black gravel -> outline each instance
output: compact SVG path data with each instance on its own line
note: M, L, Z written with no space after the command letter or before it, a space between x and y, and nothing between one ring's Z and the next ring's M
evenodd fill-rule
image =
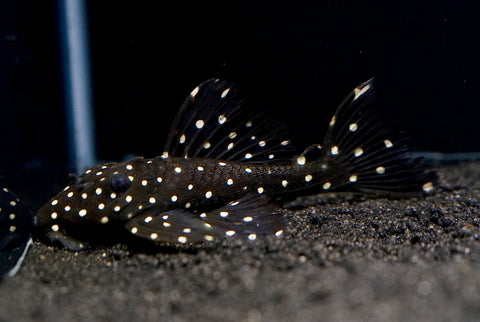
M168 248L142 250L124 245L104 246L78 254L36 242L31 249L20 272L13 278L6 278L0 285L0 321L131 321L135 320L168 321L350 321L479 321L480 314L480 162L438 168L443 189L426 198L396 200L359 198L348 194L316 196L292 203L284 212L290 224L290 231L280 239L244 243L231 241L215 244L205 248L178 249Z

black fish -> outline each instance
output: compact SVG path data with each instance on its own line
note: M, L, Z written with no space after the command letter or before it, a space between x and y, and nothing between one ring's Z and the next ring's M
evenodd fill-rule
M410 149L401 135L394 130L391 121L376 110L372 101L375 96L371 79L360 85L349 94L332 118L323 145L311 145L301 154L292 158L293 146L283 123L267 115L253 111L238 97L236 89L227 82L211 79L196 87L185 100L171 128L163 155L152 159L136 158L130 161L97 165L79 176L73 174L71 184L40 209L36 217L37 227L53 241L58 241L71 250L82 250L86 245L71 236L70 230L89 224L106 229L121 226L129 230L133 235L157 242L179 244L205 242L223 238L241 237L251 240L270 235L281 236L286 226L285 218L275 213L279 200L300 195L341 189L395 196L428 193L434 190L435 174L410 156Z
M0 189L0 279L7 273L11 276L17 272L25 256L27 250L32 241L31 235L33 231L34 223L34 218L32 214L9 189L4 187Z

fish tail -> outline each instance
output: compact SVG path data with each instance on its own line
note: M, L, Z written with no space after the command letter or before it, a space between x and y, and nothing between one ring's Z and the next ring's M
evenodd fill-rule
M18 270L22 262L26 255L28 248L32 243L32 234L34 227L34 218L32 214L9 189L3 187L0 191L0 279L6 274L13 276Z
M375 106L375 93L373 89L373 78L356 87L341 104L332 118L322 147L321 170L329 180L323 184L323 189L332 189L336 187L346 187L350 190L389 196L405 196L417 194L428 194L434 191L437 180L436 174L422 162L421 158L416 158L412 155L413 150L405 134L399 130L396 122Z

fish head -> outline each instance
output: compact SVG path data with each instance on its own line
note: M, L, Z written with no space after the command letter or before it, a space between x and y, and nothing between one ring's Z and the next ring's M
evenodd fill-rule
M162 179L151 175L150 162L140 157L125 162L98 164L80 175L70 174L71 182L59 193L40 209L37 215L37 226L51 225L53 221L59 220L73 223L86 222L96 222L102 224L128 220L140 212L153 206L159 206L160 202L154 196L158 194L158 186L156 181Z

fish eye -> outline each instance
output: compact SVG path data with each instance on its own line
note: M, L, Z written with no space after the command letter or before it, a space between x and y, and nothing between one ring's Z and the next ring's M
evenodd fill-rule
M110 185L112 190L115 192L119 193L124 192L130 187L131 182L127 176L120 174L117 174L113 175L110 181Z

